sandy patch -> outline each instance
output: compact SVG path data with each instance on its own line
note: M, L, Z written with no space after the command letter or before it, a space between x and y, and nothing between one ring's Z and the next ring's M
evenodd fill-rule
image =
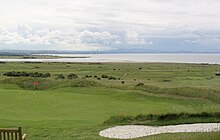
M100 132L99 135L104 137L120 139L129 139L138 138L146 136L161 134L166 133L171 133L190 132L216 132L220 131L220 123L203 123L199 124L192 124L176 125L164 126L156 127L148 126L134 125L118 126L110 128L107 129Z

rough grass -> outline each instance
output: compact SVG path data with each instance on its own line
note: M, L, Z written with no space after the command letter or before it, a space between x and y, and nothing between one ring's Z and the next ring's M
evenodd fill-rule
M196 87L185 87L167 88L163 88L156 86L146 85L142 85L144 86L138 87L136 85L136 89L138 89L149 92L154 93L161 94L165 94L176 95L188 97L194 97L206 99L218 102L220 102L220 90L215 89L211 88L207 88L201 87L200 88Z
M95 81L84 79L65 80L58 80L51 78L8 78L1 81L0 82L0 83L9 84L13 84L17 85L25 90L41 90L54 89L68 87L93 87L101 85ZM39 84L36 86L33 85L34 81L37 81Z
M131 116L121 115L113 116L109 119L104 122L105 125L128 125L132 124L141 125L171 125L176 124L195 123L206 123L204 122L215 123L220 122L220 112L210 113L202 112L204 113L192 113L194 114L186 113L170 113L157 115L151 114L145 115L141 114L136 116Z

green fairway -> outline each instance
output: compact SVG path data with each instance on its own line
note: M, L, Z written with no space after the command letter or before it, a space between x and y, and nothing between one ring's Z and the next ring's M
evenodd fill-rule
M34 140L63 140L84 139L91 140L106 139L98 136L99 131L104 129L109 126L102 124L112 116L118 115L158 114L171 113L179 113L183 112L188 113L215 112L220 112L220 83L220 77L215 76L216 72L220 71L220 65L214 65L176 64L78 64L56 63L2 63L0 66L0 74L11 71L18 71L50 73L51 77L47 78L23 77L16 77L0 76L0 127L12 127L21 126L29 139ZM183 133L179 134L166 134L144 138L140 138L140 140L148 139L151 140L204 140L208 139L216 140L220 139L220 133ZM78 75L80 79L57 79L57 74L63 74L66 78L70 73L74 73ZM101 77L103 74L121 79L111 80L102 78L98 80L93 76ZM39 90L33 90L32 88L33 81L39 81ZM144 83L143 87L136 87L137 83ZM87 78L83 78L87 75L92 75L93 77Z

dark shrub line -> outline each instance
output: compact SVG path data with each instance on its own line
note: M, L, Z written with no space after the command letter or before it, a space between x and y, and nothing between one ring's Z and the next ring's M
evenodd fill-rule
M17 72L13 71L11 72L7 72L3 74L4 76L15 77L41 77L44 78L49 77L52 75L50 73L46 73L32 72L28 72L22 71L24 72Z

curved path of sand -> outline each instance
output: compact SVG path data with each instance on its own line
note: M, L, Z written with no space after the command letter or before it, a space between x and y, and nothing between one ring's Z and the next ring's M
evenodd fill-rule
M220 131L220 123L203 123L199 124L190 124L178 125L162 126L158 127L146 126L134 125L118 126L110 128L107 129L100 132L99 135L104 137L120 139L127 139L138 138L146 136L161 134L166 133L171 133L190 132L215 132Z

